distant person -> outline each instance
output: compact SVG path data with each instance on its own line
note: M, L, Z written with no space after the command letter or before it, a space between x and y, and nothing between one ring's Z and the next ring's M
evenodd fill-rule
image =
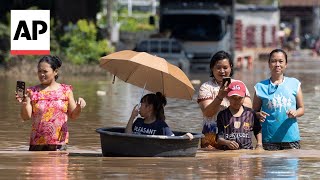
M231 77L233 74L233 62L231 58L230 54L224 51L220 51L212 56L210 64L210 76L212 79L202 84L199 90L198 97L198 103L200 107L203 114L203 128L202 133L206 136L201 139L201 148L207 148L212 149L217 147L216 140L216 128L217 114L221 111L227 108L230 104L229 100L226 98L228 91L228 85L223 83L223 77ZM246 88L246 93L243 104L251 109L252 105L249 92ZM237 80L231 79L231 83L232 82Z
M275 49L270 53L268 62L271 74L271 77L260 82L255 85L255 93L253 101L253 108L257 113L262 125L262 136L263 146L265 150L300 149L300 137L297 117L300 117L304 115L304 110L303 95L300 81L295 78L285 76L284 73L287 67L288 60L286 52L281 49Z
M162 93L158 92L155 94L151 93L143 96L140 102L140 108L137 104L133 109L125 130L126 133L129 133L145 135L158 135L175 136L165 121L164 108L167 103L166 97ZM140 112L141 117L136 118Z
M21 109L21 118L24 120L32 119L32 126L29 151L51 151L66 150L69 138L69 133L67 124L68 118L77 120L82 110L86 105L84 98L79 98L75 101L71 85L62 84L57 82L58 76L58 71L62 64L62 62L57 56L44 56L39 60L37 68L38 76L40 84L28 88L25 97L19 97L16 93L16 99L22 104Z
M262 143L261 126L259 120L256 116L255 112L250 108L243 106L244 101L246 93L246 87L244 83L240 81L234 81L228 86L229 90L227 97L230 103L229 107L222 111L220 111L217 117L218 136L217 143L222 146L220 148L225 150L246 149L253 149L252 132L254 132L257 142L255 149L262 149Z
M317 39L314 46L314 50L316 53L316 55L320 55L320 38L317 38Z

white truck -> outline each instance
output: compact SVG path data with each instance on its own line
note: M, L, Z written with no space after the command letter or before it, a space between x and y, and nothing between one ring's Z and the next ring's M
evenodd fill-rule
M147 39L143 39L138 42L134 50L140 52L147 52L153 55L155 55L161 57L165 59L170 63L178 67L188 75L189 75L190 66L190 62L188 58L186 57L185 53L182 48L181 44L179 42L172 38L149 38Z
M229 52L233 55L233 24L235 0L160 0L159 11L159 34L165 34L172 38L177 39L182 45L185 52L191 63L191 70L196 71L209 70L210 57L217 51L222 50Z

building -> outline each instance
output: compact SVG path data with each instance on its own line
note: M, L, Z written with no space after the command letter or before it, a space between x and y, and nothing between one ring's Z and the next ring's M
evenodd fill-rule
M278 39L277 38L277 32L279 29L279 25L280 19L279 10L277 6L268 6L246 5L241 5L237 4L236 6L235 27L236 49L240 50L243 48L259 48L276 47Z
M278 6L274 5L246 5L236 4L235 27L234 33L235 43L235 56L237 61L235 66L240 67L246 66L251 69L253 59L259 58L266 55L273 49L280 46L279 41L278 30L279 32L280 12Z
M315 37L319 37L320 35L320 0L281 0L280 2L279 0L280 14L280 21L288 26L292 27L292 36L295 37L303 37L308 34L313 36Z

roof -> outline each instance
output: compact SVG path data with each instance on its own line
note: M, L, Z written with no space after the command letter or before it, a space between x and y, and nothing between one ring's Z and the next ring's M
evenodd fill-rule
M316 6L320 6L320 0L279 0L279 6L282 7L305 7Z

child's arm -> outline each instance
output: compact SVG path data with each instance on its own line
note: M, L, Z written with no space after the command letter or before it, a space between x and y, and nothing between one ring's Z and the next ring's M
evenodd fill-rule
M219 137L217 141L218 144L227 146L228 148L233 150L238 149L239 149L239 144L237 142L224 139L225 138L221 138Z
M217 142L218 144L227 146L230 149L237 149L239 148L239 144L237 142L224 139L223 137L224 133L224 126L222 122L222 117L221 113L219 113L217 119L217 124L218 132L216 138L217 138Z
M138 105L136 105L133 109L130 117L128 121L127 125L125 129L125 133L127 133L131 134L132 132L133 121L134 121L137 116L138 116L139 112L137 108Z
M185 136L189 138L189 140L191 140L195 137L190 133L189 132L183 135L184 136Z

